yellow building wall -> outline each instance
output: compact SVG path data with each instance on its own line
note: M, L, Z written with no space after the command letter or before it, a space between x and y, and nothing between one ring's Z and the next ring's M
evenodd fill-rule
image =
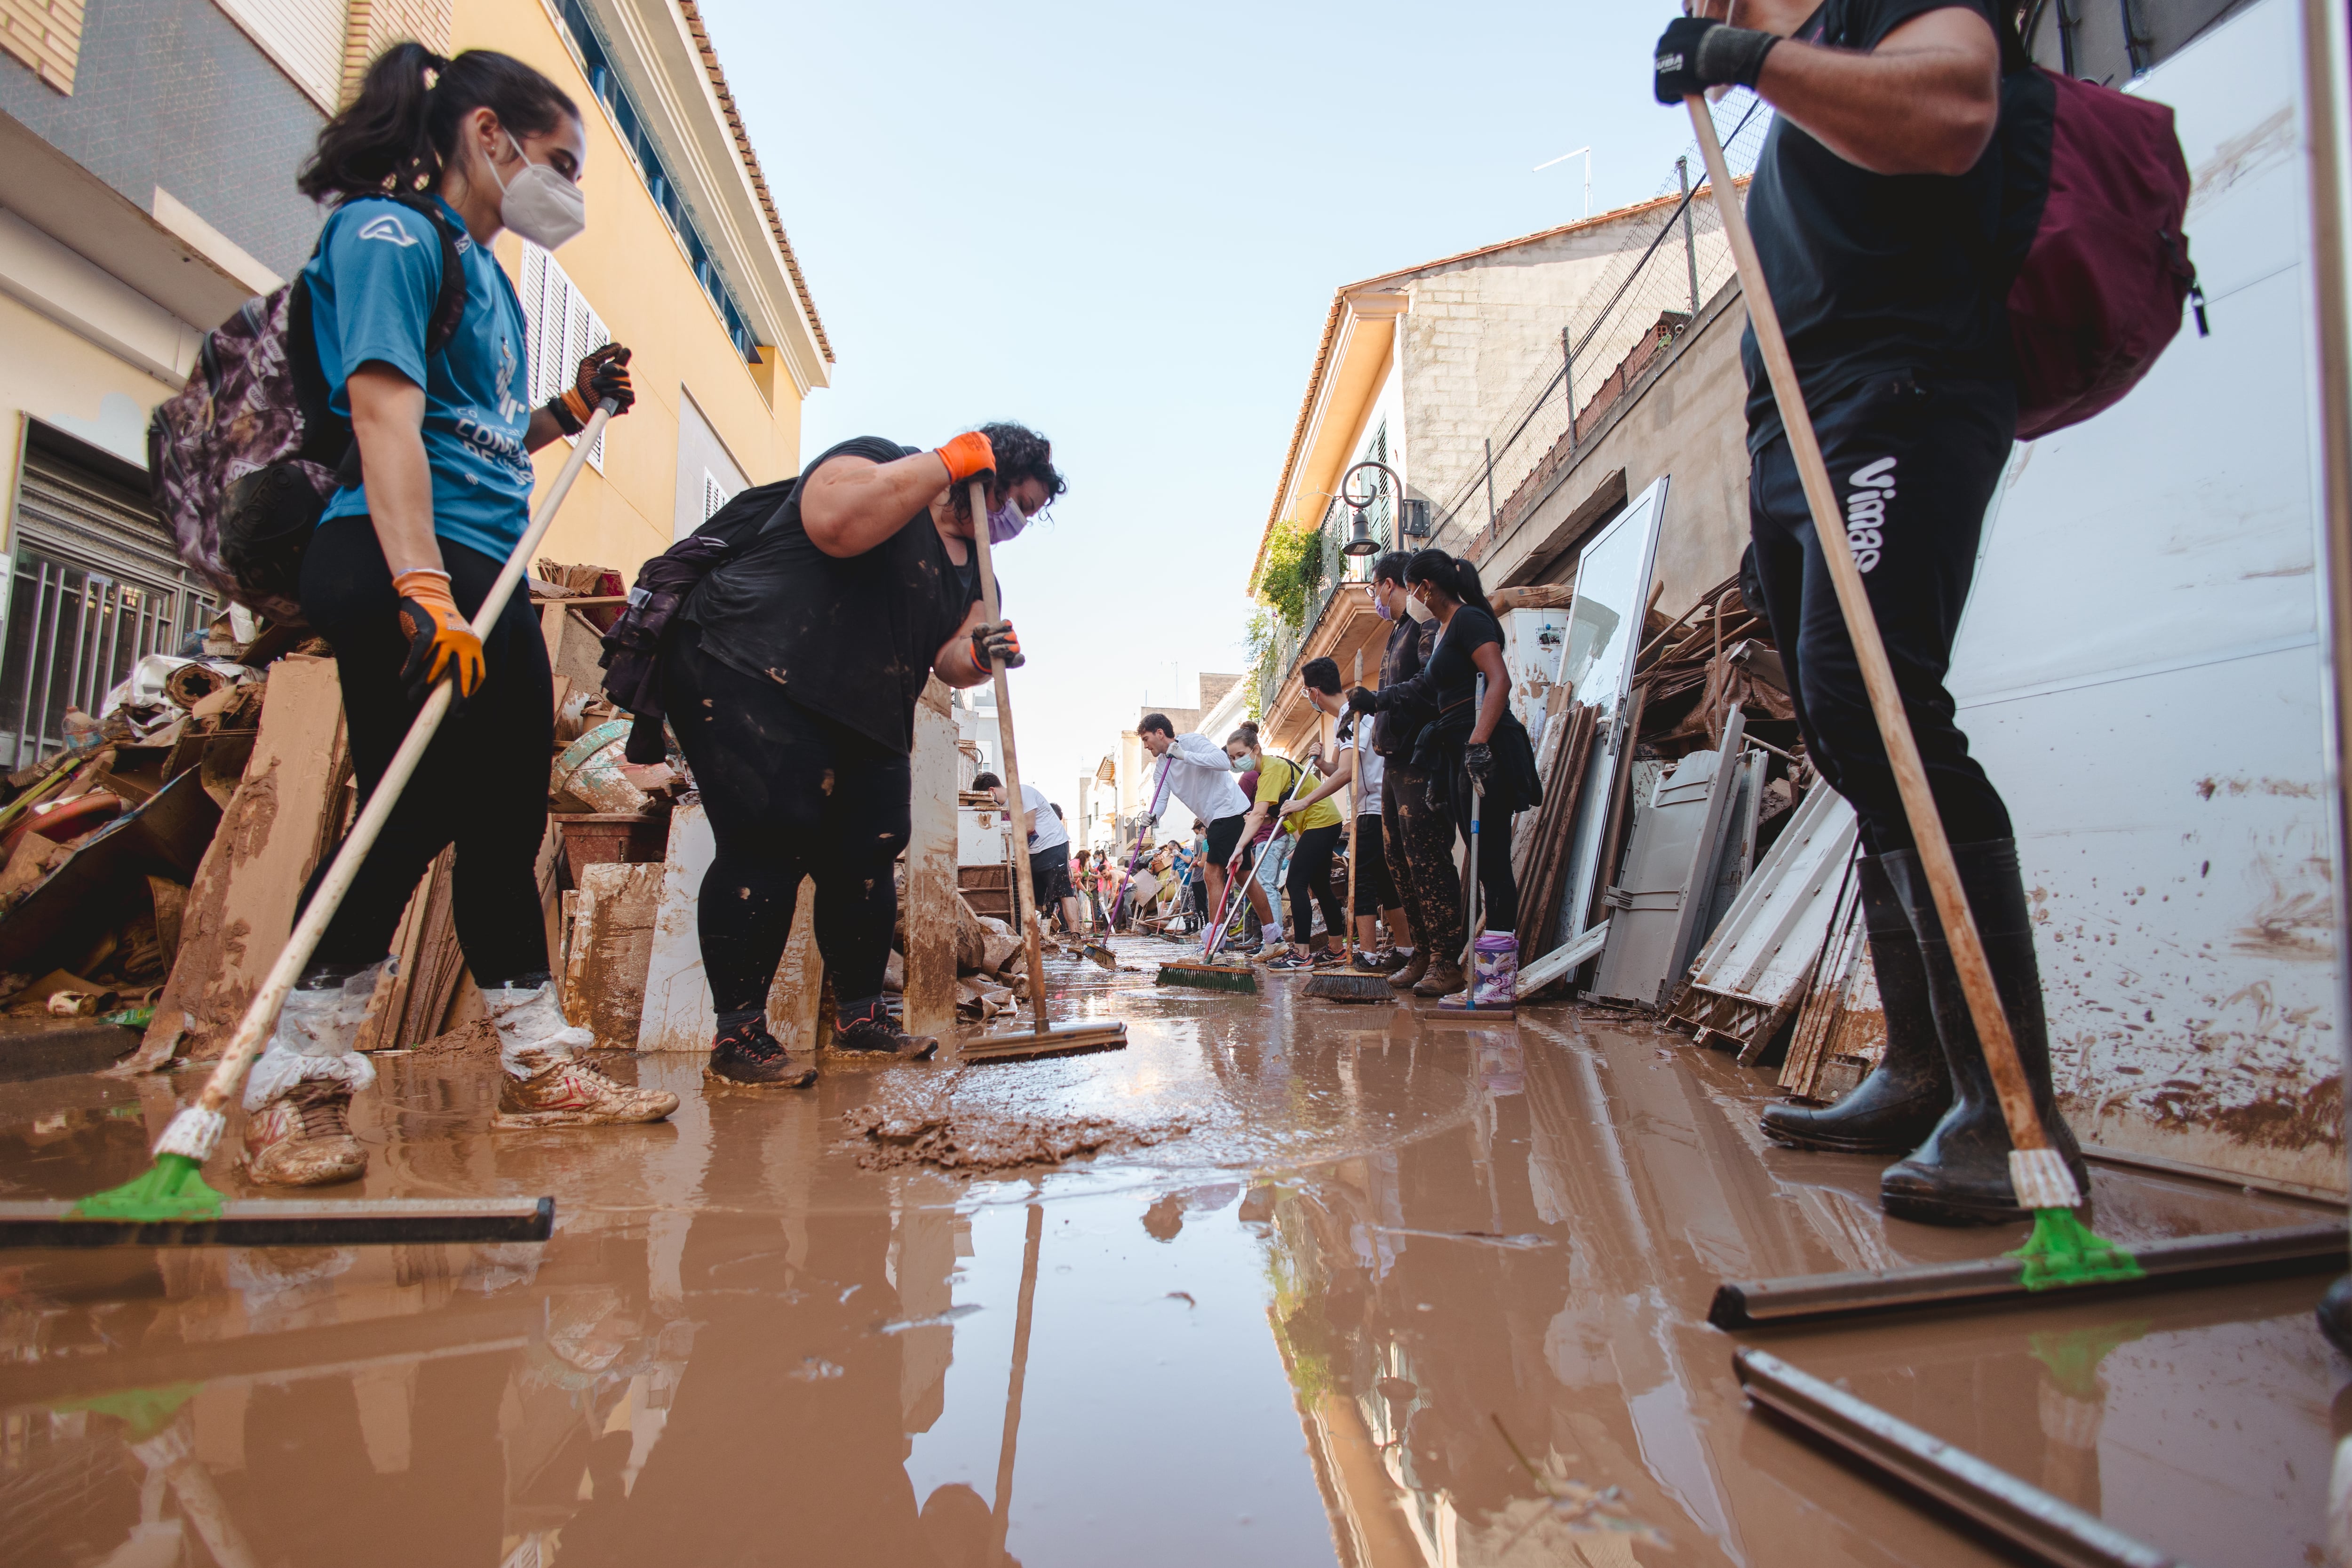
M8 497L8 546L13 549L16 479L24 417L32 416L143 468L144 431L152 407L179 390L7 296L0 294L0 494Z
M669 228L541 0L456 0L451 47L487 47L509 53L548 74L583 110L588 227L555 257L618 342L630 346L637 400L631 414L611 423L605 440L603 476L585 468L539 554L559 562L604 564L631 579L640 563L673 543L680 404L688 392L753 485L793 474L799 463L800 406L790 375L781 365L751 366L742 361ZM541 490L572 451L561 440L536 456ZM493 248L511 278L520 278L520 243L503 235Z

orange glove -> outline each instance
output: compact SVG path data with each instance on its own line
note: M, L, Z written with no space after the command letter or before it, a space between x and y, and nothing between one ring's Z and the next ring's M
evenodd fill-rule
M935 451L947 466L950 483L959 483L976 478L985 479L993 478L994 458L992 444L982 432L970 431L958 436Z
M413 698L421 700L435 683L454 671L460 698L472 696L483 681L486 668L482 645L451 598L447 572L417 568L395 574L393 584L399 598L397 615L401 632L413 645L401 676Z

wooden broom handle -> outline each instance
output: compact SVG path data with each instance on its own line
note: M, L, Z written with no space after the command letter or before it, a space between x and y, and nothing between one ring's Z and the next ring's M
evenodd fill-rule
M1015 874L1019 910L1026 910L1022 931L1032 993L1031 1000L1036 1034L1045 1034L1048 1028L1042 948L1042 920L1036 903L1033 872L1027 849L1027 811L1020 780L1006 670L1002 660L991 660L1006 785L1014 832ZM998 588L992 567L984 483L973 479L968 492L973 527L972 542L981 582L984 620L993 624L1001 618Z
M1922 864L1996 1090L2013 1147L2021 1151L2051 1148L2020 1058L1871 607L1843 527L1834 493L1753 240L1710 113L1701 96L1685 100L1737 268L1760 355L1764 361L1820 542Z

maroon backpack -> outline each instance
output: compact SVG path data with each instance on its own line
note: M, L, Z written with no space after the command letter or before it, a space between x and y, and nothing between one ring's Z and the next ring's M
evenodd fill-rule
M2203 301L2182 228L2191 180L2166 105L2020 62L2003 79L2000 133L2004 179L2001 242L2013 279L2006 298L2019 397L2019 440L2032 439L2087 419L2120 400L2147 373L2179 330L2184 301L2193 296L2200 336L2208 332Z

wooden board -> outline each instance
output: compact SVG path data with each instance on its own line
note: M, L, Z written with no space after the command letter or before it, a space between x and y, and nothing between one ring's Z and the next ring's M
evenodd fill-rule
M655 919L636 1049L643 1051L708 1052L715 1034L715 1016L698 942L698 915L700 887L716 848L700 797L689 796L678 803L671 816L665 879Z
M317 862L322 840L343 802L341 785L349 771L335 663L327 658L291 655L270 667L258 732L237 789L197 870L184 910L181 948L140 1049L115 1071L149 1071L177 1057L217 1057L290 932L297 901Z
M564 1012L568 1022L592 1029L600 1047L635 1049L638 1039L646 985L666 868L651 864L610 863L589 867L572 900L572 923L565 952Z
M954 906L960 882L957 862L957 731L948 688L933 678L917 706L912 758L912 832L906 861L904 1021L908 1033L951 1039L956 1023L957 981L957 912Z

